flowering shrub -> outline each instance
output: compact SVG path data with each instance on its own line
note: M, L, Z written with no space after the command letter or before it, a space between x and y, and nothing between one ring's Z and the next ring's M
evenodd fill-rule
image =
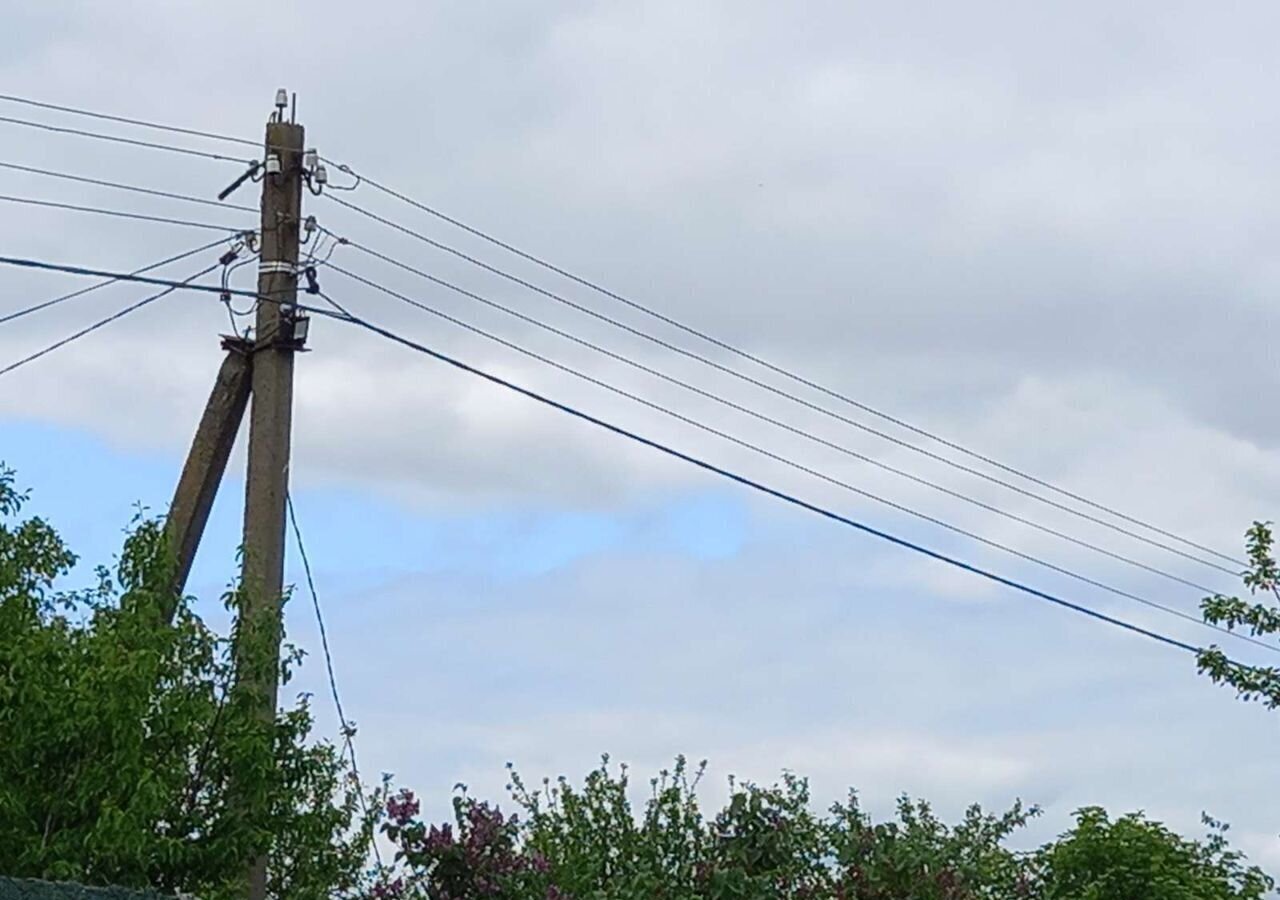
M973 806L954 827L939 821L927 803L900 799L894 821L874 822L853 794L823 815L813 812L805 780L790 775L769 787L730 781L730 799L715 816L703 816L696 792L706 764L691 770L683 759L651 781L643 808L633 809L627 768L611 769L607 758L578 789L562 778L530 790L513 770L510 792L514 815L460 792L454 801L454 822L429 826L420 820L420 804L410 791L389 798L383 832L397 847L395 865L384 872L374 897L426 900L1258 900L1272 888L1270 880L1227 847L1220 825L1204 843L1188 841L1136 814L1111 822L1100 809L1081 810L1074 830L1036 852L1020 853L1006 848L1005 841L1039 811L1017 804L999 816Z

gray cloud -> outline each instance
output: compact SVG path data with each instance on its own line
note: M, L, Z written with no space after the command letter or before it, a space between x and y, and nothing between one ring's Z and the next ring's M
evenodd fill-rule
M1025 839L1041 839L1064 827L1073 808L1095 802L1113 809L1143 809L1193 833L1204 809L1257 836L1250 850L1275 850L1273 809L1255 787L1267 780L1270 763L1250 748L1270 746L1276 724L1265 710L1238 704L1194 674L1192 659L1019 597L1004 595L979 603L920 595L909 566L883 564L885 556L816 528L792 529L792 542L760 540L731 560L698 562L666 555L602 554L536 579L507 582L465 573L415 575L355 597L331 599L348 707L361 723L365 766L386 769L421 790L437 816L454 782L461 779L483 796L500 796L508 759L530 778L581 775L604 750L630 761L645 778L681 752L714 761L709 800L719 795L724 774L769 781L786 768L812 778L816 804L832 802L852 785L882 812L903 790L931 798L950 816L972 801L1000 807L1018 796L1046 806L1047 816ZM1232 735L1233 765L1216 767L1223 733Z
M1210 38L1222 22L1165 14L1154 32L1127 12L941 14L925 29L912 13L825 8L801 18L768 4L520 7L419 9L377 4L353 21L339 6L276 7L244 30L245 5L219 12L137 3L111 15L88 3L63 28L32 14L27 51L6 73L15 90L247 135L276 82L299 87L311 139L327 152L680 316L943 433L1216 546L1233 546L1243 524L1280 499L1268 424L1253 401L1272 384L1267 345L1270 196L1259 135L1269 126L1238 80L1246 59L1263 66L1260 43L1232 39L1232 60ZM367 337L321 322L299 369L295 477L300 484L361 484L415 505L460 507L530 501L604 506L705 481L699 475ZM8 414L91 428L130 448L185 446L215 366L224 313L205 297L174 297L8 379L0 405ZM345 251L338 258L440 307L866 488L1060 562L1092 566L1100 560L732 413ZM512 305L866 453L1097 542L1118 538L733 383L316 200L323 221ZM897 529L913 522L522 359L327 273L325 287L370 316L589 410ZM0 220L0 236L14 252L107 266L135 265L195 243L205 235L26 210ZM211 195L237 168L15 131L14 157ZM2 353L14 356L137 294L115 288L0 332ZM573 287L363 190L354 197L562 291ZM170 206L5 173L7 190L157 211ZM52 294L65 281L26 273L11 282L15 299ZM571 295L645 327L660 327L576 288ZM190 57L192 44L224 47L216 66ZM278 70L254 64L284 34ZM171 75L165 92L140 89L157 70ZM241 221L220 211L179 208L182 215ZM1107 563L1101 574L1150 591ZM1186 572L1180 561L1153 551L1148 558ZM930 540L988 555L927 530ZM398 27L373 27L382 12Z
M296 88L311 141L323 151L602 282L887 409L1214 545L1233 545L1243 524L1279 501L1275 424L1257 405L1277 390L1272 348L1277 190L1270 150L1280 129L1270 99L1277 11L1267 4L920 4L768 3L522 4L166 3L141 1L15 9L0 40L0 74L9 91L255 137L277 85ZM1177 691L1209 726L1183 727L1179 698L1124 646L1082 640L1079 662L1044 663L1041 632L959 646L934 633L923 651L894 628L826 634L791 617L783 631L819 649L798 662L776 647L778 606L831 594L812 573L847 547L815 539L812 559L760 551L738 575L614 559L533 590L530 608L561 592L573 631L549 646L584 662L573 670L534 647L486 690L550 669L567 686L604 677L628 702L483 710L464 724L384 707L365 689L374 758L392 768L427 750L451 784L462 765L481 773L516 751L536 769L589 763L565 748L624 743L641 763L700 748L761 778L792 762L832 787L847 780L999 800L1015 792L1069 804L1090 793L1164 812L1190 826L1200 804L1264 835L1274 825L1249 791L1266 776L1251 755L1250 778L1199 775L1221 732L1269 747L1270 727L1187 675ZM705 483L697 476L359 335L321 323L299 368L296 481L356 485L426 508L520 504L619 505ZM210 300L176 296L0 383L0 414L90 429L129 449L183 447L216 366L224 312ZM900 500L1165 598L1151 582L712 407L343 251L338 260L443 307ZM363 313L592 410L859 514L989 560L1000 560L518 359L326 274L325 287ZM199 243L203 234L5 206L0 241L8 253L118 268L141 264ZM786 405L659 353L318 200L308 206L331 227L790 420ZM237 168L3 127L10 159L212 196ZM937 572L860 555L839 582L947 597L983 621L992 595ZM1095 538L1116 539L820 419L804 419L823 435ZM546 647L545 616L460 620L418 638L462 668L490 634L507 654L527 628ZM364 189L353 198L644 327L653 324ZM138 295L115 289L0 332L0 361L15 357ZM253 218L182 207L0 172L0 191L239 223ZM7 272L5 310L68 288L65 279ZM662 667L609 669L618 633L638 636L632 651L665 639ZM744 598L746 625L725 630L709 613L683 623L686 596L713 596L724 619L740 614L722 598ZM629 587L622 621L593 617L587 599L615 593ZM486 587L416 581L414 590L469 598ZM800 723L786 712L817 683L827 688ZM761 510L755 528L776 535L793 520ZM444 744L390 745L404 727ZM1044 722L1047 695L1067 719Z
M312 139L326 150L679 315L892 407L933 422L1006 402L1024 378L1070 379L1081 373L1120 378L1161 393L1205 423L1269 445L1273 436L1251 398L1272 385L1267 349L1271 187L1265 173L1268 128L1242 72L1271 62L1251 37L1274 15L1260 5L1226 25L1206 12L1028 12L993 3L963 16L932 9L925 28L910 10L851 10L833 3L801 17L770 4L523 7L427 10L382 3L355 20L341 7L322 4L253 12L254 29L240 27L250 9L134 3L110 15L88 3L61 24L30 14L28 49L6 72L14 89L250 135L276 81L299 87ZM34 254L118 264L147 259L174 242L164 230L76 220L61 213L6 218L8 240ZM211 193L235 170L22 133L13 148L49 162ZM316 202L323 219L537 311L546 305ZM195 321L169 312L166 339L207 361L211 317ZM86 192L14 177L21 187L48 196L83 197ZM192 60L191 45L219 46L217 63ZM158 70L168 73L164 91L142 89ZM337 340L322 353L353 359ZM286 36L284 52L266 58L266 49Z

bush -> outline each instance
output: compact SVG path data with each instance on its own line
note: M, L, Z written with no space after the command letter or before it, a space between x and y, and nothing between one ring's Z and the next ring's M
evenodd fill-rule
M939 821L927 803L901 798L893 820L877 823L860 806L855 793L823 815L813 813L806 781L790 775L770 787L730 781L730 799L714 817L703 816L696 792L706 764L690 771L684 758L652 780L642 809L632 809L627 767L611 768L607 756L578 789L562 778L531 791L513 770L510 791L516 813L505 816L497 806L471 798L463 789L454 800L454 822L429 826L420 821L418 800L406 790L389 800L384 832L397 847L396 862L374 894L378 897L458 900L924 900L1259 900L1273 887L1269 879L1228 848L1220 825L1205 842L1188 841L1136 814L1111 822L1100 809L1080 810L1073 830L1035 852L1008 850L1005 842L1039 811L1016 804L1004 814L990 815L974 805L954 827Z

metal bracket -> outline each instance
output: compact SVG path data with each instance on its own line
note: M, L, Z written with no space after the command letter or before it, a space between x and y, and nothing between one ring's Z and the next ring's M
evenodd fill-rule
M221 345L224 350L237 353L243 355L252 355L254 348L254 341L238 335L221 335Z
M305 345L309 330L310 317L301 314L290 304L282 304L282 314L278 321L283 331L269 334L256 335L254 340L246 341L248 353L256 353L270 349L287 349L299 352L309 352Z
M267 274L284 274L297 277L297 268L296 264L281 260L273 261L260 261L259 272Z

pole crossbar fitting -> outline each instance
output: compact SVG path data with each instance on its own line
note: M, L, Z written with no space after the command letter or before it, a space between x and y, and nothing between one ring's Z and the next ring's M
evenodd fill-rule
M297 268L297 264L284 260L278 260L268 261L264 260L259 263L259 275L274 274L283 274L296 278L298 273Z

